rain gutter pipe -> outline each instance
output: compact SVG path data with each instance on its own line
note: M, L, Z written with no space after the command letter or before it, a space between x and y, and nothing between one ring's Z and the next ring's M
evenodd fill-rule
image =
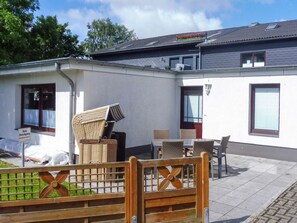
M201 48L199 45L199 65L198 70L201 70L202 61L202 57Z
M73 164L73 157L74 143L74 139L72 129L72 117L73 117L75 112L74 109L75 101L75 97L76 93L75 92L75 88L73 80L68 77L61 69L61 64L57 62L55 62L55 64L56 72L65 79L68 83L70 87L70 91L69 106L69 164Z

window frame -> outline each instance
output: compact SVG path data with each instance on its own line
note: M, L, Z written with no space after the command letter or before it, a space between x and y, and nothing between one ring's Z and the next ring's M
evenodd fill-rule
M171 67L171 61L176 60L177 60L179 61L175 64L180 63L180 58L178 57L172 57L170 58L169 59L169 66L171 70L175 69L175 65L174 67Z
M56 86L54 83L50 83L48 84L40 84L22 85L21 88L21 126L24 127L31 127L32 130L50 132L55 133L56 126L56 124L54 128L47 127L43 127L42 124L43 117L42 116L43 104L42 100L38 100L38 112L39 110L38 117L38 126L32 125L24 124L24 113L25 105L24 101L25 93L24 94L25 89L36 88L38 88L41 93L38 98L42 98L42 93L44 89L52 89L54 93L54 106L55 116L56 114Z
M250 113L250 134L257 134L275 136L279 136L280 126L280 84L251 84L250 90L251 88L251 99L250 104L251 108ZM256 89L260 89L258 88L277 88L278 90L278 130L260 129L255 128L255 97Z
M248 67L243 67L243 56L246 55L250 54L252 55L251 58L251 62L252 66L250 67L262 67L266 66L266 51L259 51L255 52L249 52L241 53L240 56L240 67L245 68L250 68ZM254 59L256 54L263 54L264 60L264 65L262 66L255 66L255 62Z
M183 56L182 59L182 64L190 65L190 69L187 70L194 70L194 56ZM193 63L189 64L185 63L186 58L187 59L191 59L191 62Z

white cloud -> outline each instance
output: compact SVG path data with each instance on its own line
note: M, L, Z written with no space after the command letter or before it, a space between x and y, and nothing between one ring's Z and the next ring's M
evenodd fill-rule
M216 29L221 27L221 23L219 19L213 18L207 18L203 12L192 13L181 12L170 10L159 9L143 10L139 8L135 7L134 8L128 7L130 8L123 8L117 11L117 15L129 30L133 29L139 38L143 38L162 35L170 34L174 34L178 33L212 29Z
M143 38L162 35L196 31L222 28L221 27L221 22L219 18L207 16L206 11L216 11L220 9L230 7L230 0L223 0L219 1L211 0L165 0L152 0L148 1L140 0L129 0L125 1L119 0L91 0L96 1L106 4L109 4L111 10L110 14L119 19L120 23L126 26L130 30L134 30L139 38Z
M87 29L87 24L92 22L95 19L105 18L105 15L104 15L98 10L84 8L82 9L73 8L66 11L62 11L58 12L57 17L59 21L59 23L64 23L68 22L68 27L72 32L73 33L79 35L79 37L81 41L85 39L88 30Z

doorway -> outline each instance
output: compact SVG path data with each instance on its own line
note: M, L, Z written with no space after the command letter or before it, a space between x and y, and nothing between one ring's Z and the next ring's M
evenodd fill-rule
M198 138L202 138L203 108L203 87L201 86L195 86L191 87L181 87L181 107L180 128L183 129L196 129L196 137Z

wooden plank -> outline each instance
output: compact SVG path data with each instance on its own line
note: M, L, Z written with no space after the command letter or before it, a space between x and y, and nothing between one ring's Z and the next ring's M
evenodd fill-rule
M14 168L8 168L0 169L0 174L7 174L22 173L26 173L45 172L57 171L68 170L79 170L83 169L102 168L118 168L122 167L124 168L129 166L129 162L128 161L124 161L122 162L114 162L95 164L85 164L75 165L55 166L50 166L34 167Z
M0 202L0 208L10 207L23 206L40 205L45 204L62 203L66 203L83 201L102 200L107 199L105 200L116 198L124 198L126 194L122 193L111 193L107 194L96 194L92 195L76 196L68 197L48 198L32 200L26 200L8 201L4 201Z
M197 218L202 219L203 213L203 189L202 191L203 180L202 180L204 168L202 161L202 160L196 165L195 172L196 177L197 175L196 182L196 212L195 214ZM207 154L205 151L204 154L205 152L207 156Z
M92 221L92 223L125 223L126 222L125 219L118 219L116 220L101 221Z
M146 200L145 203L145 208L151 208L156 207L169 206L181 204L193 203L196 202L196 197L195 195L191 195L189 196L175 197L171 196L166 198L158 199Z
M55 220L64 220L80 218L84 218L100 216L105 216L119 214L125 214L125 208L123 204L119 204L115 205L110 205L95 207L79 208L65 209L52 211L52 210L36 212L25 212L14 214L0 214L0 223L9 223L13 222L16 223L23 222L21 223L34 222L43 222Z
M201 154L202 160L202 165L203 167L201 181L202 179L202 196L203 194L202 201L202 222L204 223L204 217L206 213L205 212L205 208L209 208L209 160L208 155L207 153L203 153ZM207 222L209 221L207 220L206 220Z
M151 167L162 166L182 165L194 164L201 161L198 161L202 159L201 157L190 157L188 158L183 158L165 159L147 160L142 160L141 163L143 168Z
M130 204L126 204L130 206L128 206L129 213L127 216L128 219L126 219L130 222L133 216L137 216L138 207L137 194L138 196L137 179L138 175L137 162L137 158L135 157L130 157L129 159L130 165L130 169L129 174L130 178L129 183L130 187L129 194L126 196L130 198L129 199Z
M188 209L184 210L178 210L167 212L162 212L147 214L146 217L146 221L144 221L150 223L157 222L164 222L169 221L167 222L173 221L177 221L182 222L186 219L191 218L195 218L195 209Z
M143 223L145 223L145 216L144 199L144 178L144 171L143 164L142 166L143 161L138 161L137 164L137 174L138 172L137 179L137 221Z
M182 223L201 223L201 220L200 220L196 218L186 218L188 219L184 219L183 218ZM169 221L164 221L161 223L181 223L181 220L171 220Z
M81 138L80 143L85 144L115 144L115 145L117 144L117 140L113 139L82 139Z
M181 196L193 195L196 194L195 188L185 188L187 189L173 190L169 190L158 192L147 192L144 194L144 198L145 200L152 199L164 198L172 196L176 197Z

